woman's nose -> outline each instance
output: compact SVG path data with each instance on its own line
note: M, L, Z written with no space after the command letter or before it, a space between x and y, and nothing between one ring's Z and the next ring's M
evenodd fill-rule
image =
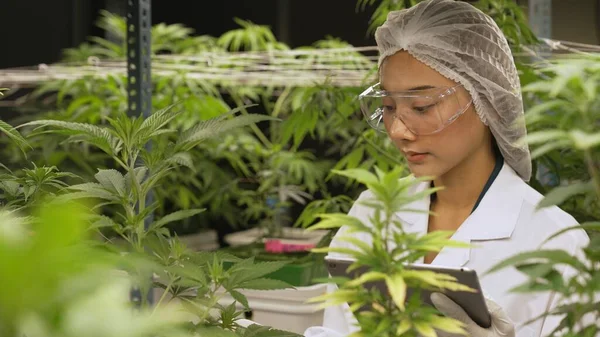
M388 129L388 133L391 139L400 140L407 140L412 141L416 139L416 135L409 130L399 117L393 117L391 125Z

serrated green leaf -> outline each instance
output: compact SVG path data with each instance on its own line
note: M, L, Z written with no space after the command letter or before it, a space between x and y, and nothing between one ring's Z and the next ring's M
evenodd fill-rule
M344 176L357 181L365 185L377 184L378 180L377 176L367 170L363 169L345 169L347 170L340 171L336 170L332 170L332 173L339 175Z
M4 190L7 193L12 196L17 196L19 192L20 186L19 182L14 181L6 180L4 181L0 181L0 188Z
M216 137L226 132L239 128L263 121L274 120L278 120L278 119L265 115L252 114L237 116L230 119L224 119L232 114L226 114L206 121L200 122L195 126L185 131L179 139L177 143L178 147L185 150L195 146L195 144L208 139Z
M531 153L531 155L532 159L536 159L552 151L570 146L570 141L568 140L562 140L564 141L560 141L550 142L535 148Z
M111 145L115 140L115 139L106 128L99 127L94 125L82 123L68 122L56 120L37 120L35 121L29 122L22 125L20 127L30 126L47 127L54 127L58 129L70 130L71 131L88 135L94 138L100 138L105 140Z
M125 196L125 181L123 175L119 171L112 169L106 170L99 170L95 175L96 180L107 190L111 191L116 192L116 194L122 197Z
M464 323L449 317L432 316L429 318L429 322L433 328L453 334L465 335L466 333L464 329Z
M553 100L549 101L540 103L542 104L537 104L529 108L526 113L526 118L529 118L530 116L548 112L565 105L566 103L565 101L559 100Z
M184 166L190 169L195 172L196 171L191 154L186 152L178 152L167 158L167 161L170 162L183 166Z
M149 228L149 231L153 231L158 229L163 226L174 221L177 221L188 218L195 215L205 211L205 209L191 209L189 210L181 210L173 212L152 223Z
M118 199L115 194L105 189L102 185L95 183L85 183L83 184L73 185L69 187L70 190L74 190L78 192L66 193L58 198L70 198L68 197L77 198L98 198L113 201L117 201Z
M372 252L372 246L368 244L364 241L352 236L340 236L338 240L343 241L351 244L362 250L363 253L368 254Z
M540 131L529 134L526 138L526 143L531 145L541 143L546 143L552 141L557 141L563 139L567 139L568 133L564 131L560 130L543 130L545 131Z
M407 286L402 274L398 273L390 276L385 275L385 280L387 288L393 300L396 305L401 311L405 311L405 303Z
M577 224L579 225L569 227L561 230L555 233L543 242L545 243L549 241L554 238L558 237L566 232L574 230L583 230L596 231L600 231L600 222L585 222L587 223Z
M108 201L108 202L102 205L108 205L114 203L118 203L119 201L113 194L108 192L104 193L100 193L97 191L92 192L84 191L74 192L66 193L61 195L56 198L58 202L64 202L69 200L84 199L102 199Z
M576 149L583 150L588 150L588 149L600 146L600 132L592 133L594 134L589 134L583 131L579 130L571 130L569 135Z
M418 321L414 323L415 330L416 329L422 337L436 337L437 335L433 327L432 327L428 324L426 322Z
M581 182L577 183L573 183L567 186L563 186L555 188L547 194L543 199L535 208L539 209L556 205L560 205L570 198L576 195L588 193L592 192L594 189L592 182Z
M117 222L116 224L111 218L103 215L99 215L95 217L95 220L92 220L92 225L91 223L90 229L109 228L114 228L118 226Z
M386 279L386 282L388 278L386 274L380 272L376 272L372 271L363 274L359 277L348 282L345 285L350 287L361 286L365 284L365 283L377 281Z
M567 264L579 271L583 271L587 270L587 267L575 257L570 255L569 253L563 250L538 250L536 251L526 252L515 255L495 265L484 274L490 274L502 269L522 263L526 263L530 261L546 261L553 264Z
M228 290L228 292L232 297L235 300L239 303L247 310L249 310L249 304L247 299L245 295L236 290Z
M412 325L410 321L405 319L401 321L397 328L396 333L397 336L401 336L408 331L409 331L412 326Z
M0 121L0 132L2 132L8 136L19 148L23 153L25 153L27 149L31 148L31 147L25 138L13 127L7 123L1 120Z
M531 278L537 278L542 277L548 273L553 270L553 266L549 264L529 263L524 264L516 265L516 269L525 274Z
M369 228L361 222L363 221L359 219L350 215L342 213L334 213L332 214L322 214L316 215L322 219L315 224L307 228L307 231L312 231L322 229L327 229L340 228L343 226L348 226L348 228L359 230L364 230Z
M163 109L155 112L143 121L138 131L138 135L143 138L147 137L154 132L162 128L172 121L178 115L179 111L173 110L173 107L178 104L172 104Z
M141 185L143 183L144 179L145 178L148 171L148 168L143 166L139 166L134 169L134 174L138 183ZM130 171L125 174L124 179L127 192L132 190L132 182L131 173Z

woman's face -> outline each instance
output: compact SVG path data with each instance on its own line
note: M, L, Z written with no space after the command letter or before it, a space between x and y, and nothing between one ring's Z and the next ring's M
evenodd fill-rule
M439 132L426 135L416 135L407 129L399 118L384 118L385 127L390 138L406 158L412 173L416 176L429 176L440 177L470 158L479 151L491 151L491 135L488 128L482 123L472 105L455 121ZM386 58L380 70L381 87L388 91L406 91L421 87L455 87L457 83L446 78L431 68L417 60L407 52L402 51ZM455 94L463 108L471 99L469 93L460 85ZM454 115L456 111L442 111L447 107L452 107L447 104L441 104L439 114L448 117Z

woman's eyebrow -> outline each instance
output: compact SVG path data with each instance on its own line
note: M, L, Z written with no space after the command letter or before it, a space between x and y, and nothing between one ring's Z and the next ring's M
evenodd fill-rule
M419 86L408 89L407 91L415 91L422 90L435 89L436 87L429 85L421 85L423 86ZM380 89L384 91L389 91L387 90L386 90L384 86L380 84Z
M435 89L436 87L428 85L422 85L424 86L419 86L408 89L408 91L427 90L430 89Z

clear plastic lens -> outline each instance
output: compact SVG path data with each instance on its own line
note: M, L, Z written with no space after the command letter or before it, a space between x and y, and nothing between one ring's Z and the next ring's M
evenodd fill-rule
M385 133L386 125L392 125L394 119L400 119L407 128L413 133L419 135L432 134L441 130L452 122L466 110L470 104L461 104L454 88L449 88L402 93L391 93L376 90L372 87L359 96L362 111L370 126Z

